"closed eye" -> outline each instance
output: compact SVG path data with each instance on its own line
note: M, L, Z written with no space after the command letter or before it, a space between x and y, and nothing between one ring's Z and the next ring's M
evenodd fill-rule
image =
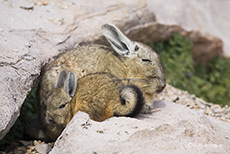
M143 62L151 62L151 60L147 59L142 59Z

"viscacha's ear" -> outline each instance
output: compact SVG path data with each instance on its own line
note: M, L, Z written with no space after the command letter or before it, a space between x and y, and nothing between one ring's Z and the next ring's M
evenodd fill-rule
M132 51L132 41L127 38L117 27L111 24L104 24L101 29L103 34L111 45L116 52L120 55L124 56L129 57Z
M67 94L71 97L73 97L75 93L77 86L77 79L75 75L75 73L71 72L69 72L67 78L67 79L64 84L64 89Z
M58 78L56 85L57 88L62 88L64 85L64 83L66 79L67 75L66 70L65 72L64 70L60 72Z

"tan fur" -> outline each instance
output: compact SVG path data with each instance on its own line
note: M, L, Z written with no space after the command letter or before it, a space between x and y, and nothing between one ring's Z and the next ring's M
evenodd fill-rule
M70 95L66 95L66 90L57 91L61 89L57 87L57 82L59 74L62 70L74 72L78 80L87 74L101 72L107 72L119 79L125 84L133 84L138 86L143 91L146 103L143 112L148 112L152 102L154 94L162 91L165 86L165 77L164 70L159 57L151 48L141 43L129 40L125 35L120 32L118 28L112 25L107 24L102 27L103 33L112 46L115 51L111 50L104 46L96 45L90 45L80 46L76 49L64 53L47 67L42 77L40 85L40 95L41 119L44 120L45 125L51 127L49 122L47 122L47 116L51 110L55 110L51 107L57 106L59 101L56 100L61 100L65 102L69 102L72 99ZM111 116L110 112L114 109L109 105L105 110L106 116L100 119L105 119ZM75 104L81 104L92 105L83 101L86 99L80 99L81 97L78 99L74 99L81 102ZM74 111L83 110L81 106L76 106ZM91 112L88 107L84 106L86 112ZM77 88L87 89L87 85ZM97 119L98 117L91 116L92 119ZM92 87L97 87L97 85L93 83ZM104 89L105 93L111 90ZM109 92L107 97L112 96ZM97 100L96 94L93 99ZM107 102L105 104L111 104L113 103ZM68 113L60 113L64 115ZM103 100L99 101L103 103Z
M55 86L58 74L62 70L72 71L76 74L77 78L81 78L84 74L99 72L108 72L121 79L123 79L130 83L134 84L140 87L144 93L145 98L147 103L151 104L153 99L154 94L161 91L165 86L165 79L164 70L162 64L158 55L149 47L141 43L137 42L131 41L130 49L132 53L128 56L119 55L113 51L110 50L106 47L98 45L93 45L79 46L77 49L69 51L63 54L52 63L48 67L42 79L41 86L40 94L41 100L41 104L46 104L46 101L49 94ZM135 51L135 48L139 50ZM148 61L144 61L142 60L150 60Z
M71 108L71 106L69 102L71 101L71 99L65 91L64 93L64 89L63 87L61 88L55 88L52 94L48 99L47 102L53 102L51 103L47 103L47 104L46 108L43 108L41 112L42 115L41 116L44 123L45 129L44 127L45 134L47 136L41 137L38 136L38 138L48 138L48 140L54 140L60 135L62 131L66 126L72 117ZM65 104L65 107L60 109L60 106Z
M111 117L115 115L120 116L125 116L130 114L136 108L137 100L138 95L132 88L126 88L122 89L124 86L122 82L118 78L107 73L97 73L95 74L90 74L85 76L81 79L78 82L77 90L75 95L71 101L71 103L73 110L73 114L77 113L78 111L82 111L88 113L91 119L98 121L102 121ZM120 97L126 98L126 105L121 105ZM138 103L143 103L142 101Z
M137 115L140 111L144 103L144 99L141 90L137 87L133 85L124 85L121 80L114 76L108 73L95 73L93 74L89 74L85 76L78 80L77 88L74 96L72 100L69 100L67 94L64 90L64 86L55 88L50 98L48 98L53 100L46 100L49 102L56 102L54 103L49 103L46 107L46 111L44 117L45 130L44 130L47 137L43 137L47 140L53 140L57 138L68 123L71 119L78 111L82 111L88 113L91 119L98 121L102 121L109 118L113 116L133 116ZM126 103L122 104L121 98ZM68 84L66 80L64 84ZM57 94L58 96L53 96Z

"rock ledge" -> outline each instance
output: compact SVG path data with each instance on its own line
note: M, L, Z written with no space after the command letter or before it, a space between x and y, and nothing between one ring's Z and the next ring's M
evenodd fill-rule
M101 123L90 120L87 114L81 112L77 113L60 136L55 143L54 147L50 153L52 154L61 153L138 153L213 153L227 153L230 149L230 131L229 133L230 123L221 121L205 115L197 111L192 110L171 102L161 101L156 101L151 114L141 115L137 118L115 117L109 119Z

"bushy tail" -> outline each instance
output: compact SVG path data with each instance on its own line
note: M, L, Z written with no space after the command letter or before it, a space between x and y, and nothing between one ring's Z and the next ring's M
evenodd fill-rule
M144 97L142 92L139 87L136 86L131 84L130 85L126 85L121 89L119 95L120 93L120 104L116 108L114 114L116 116L124 116L133 117L139 114L144 104Z

